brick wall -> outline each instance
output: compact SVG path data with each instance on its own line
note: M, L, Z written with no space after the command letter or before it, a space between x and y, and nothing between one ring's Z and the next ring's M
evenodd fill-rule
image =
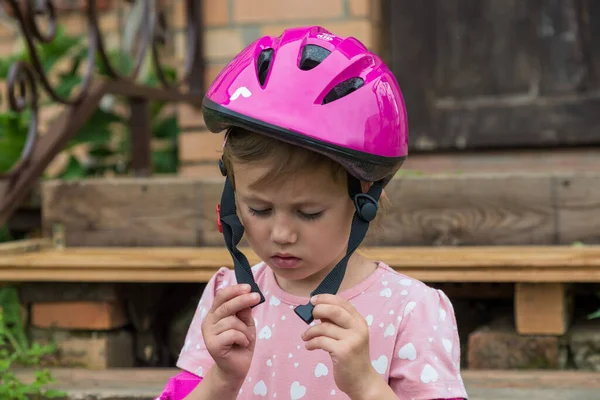
M321 25L341 36L353 36L364 42L371 50L378 51L379 13L379 0L203 0L204 12L204 40L206 65L205 82L207 87L230 59L251 42L263 35L279 35L286 27L304 25ZM216 160L220 157L223 134L211 134L203 126L201 113L190 106L179 106L179 120L182 130L180 137L180 158L181 162L180 175L187 176L219 175Z

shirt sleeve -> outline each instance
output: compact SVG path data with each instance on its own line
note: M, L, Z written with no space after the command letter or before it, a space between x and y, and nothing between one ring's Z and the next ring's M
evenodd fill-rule
M219 269L215 275L209 280L204 290L195 312L186 336L184 344L176 364L178 368L191 373L199 377L203 377L207 370L211 368L215 363L205 345L202 335L201 325L214 300L216 292L222 288L236 284L235 277L229 269L224 267Z
M407 300L402 307L402 317L390 368L389 385L399 397L417 400L468 398L460 373L460 345L453 306L447 296L440 290L426 288L422 296Z

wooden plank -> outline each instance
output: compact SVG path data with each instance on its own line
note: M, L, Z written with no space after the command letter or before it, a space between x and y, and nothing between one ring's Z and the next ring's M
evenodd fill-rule
M474 399L506 399L507 389L515 394L511 399L544 399L535 394L553 392L570 394L563 396L566 400L583 399L592 400L600 387L598 372L592 371L570 370L505 370L481 371L464 369L460 372L470 396ZM136 398L153 398L162 391L167 381L181 371L176 368L113 368L102 370L94 370L82 368L52 367L50 373L57 383L53 384L54 388L65 391L75 397L82 393L106 393L105 398L131 398L134 391ZM38 368L15 368L15 374L22 382L34 382ZM535 390L531 393L528 389Z
M582 30L585 30L584 21L581 17L581 2L577 0L542 0L536 31L539 44L530 50L539 52L539 66L541 73L539 86L541 94L571 92L580 89L583 85L588 83L590 71L586 54L587 49L582 39Z
M597 217L600 216L600 177L593 174L575 174L556 178L555 184L557 196L557 208L558 242L562 244L570 244L576 242L591 244L600 243L600 224Z
M386 194L392 204L385 212L381 222L383 233L369 238L365 243L369 245L387 246L410 245L473 245L546 244L554 242L555 230L554 210L551 195L551 177L547 175L525 174L480 174L451 176L439 175L423 177L403 177L393 180L386 189Z
M600 2L593 0L585 0L580 3L582 4L581 19L584 26L582 37L584 39L588 57L588 61L590 65L592 78L592 86L595 88L600 88L600 52L597 45L600 41Z
M510 148L536 146L592 145L600 143L600 120L597 116L600 108L600 94L591 92L587 94L572 94L547 98L513 97L505 99L476 99L465 101L438 101L436 109L436 127L429 134L429 139L424 149L452 149L504 147Z
M125 178L72 181L50 181L43 184L43 201L42 210L43 228L46 235L51 235L53 224L63 224L67 246L157 246L192 246L196 244L196 229L198 214L199 195L197 184L190 180L155 177L147 180Z
M402 90L403 97L408 106L408 119L412 138L418 138L431 130L431 97L435 91L434 82L435 56L435 29L423 29L431 24L431 17L435 12L439 2L435 0L423 0L419 1L407 0L386 1L389 14L389 37L391 65L392 70Z
M435 24L436 40L436 67L435 82L436 94L442 97L464 98L464 97L510 93L527 92L535 75L536 59L531 53L533 37L535 32L531 24L531 16L537 13L535 2L515 0L481 0L479 1L437 1L436 19L432 21L430 16L422 27L422 31L431 29L429 24Z
M409 155L399 174L401 176L445 173L446 174L491 173L510 173L517 174L524 171L528 173L569 174L596 171L600 171L600 148L589 147L582 148L544 149L537 150L527 149L519 149L507 151L468 152L468 151L444 153L419 153Z
M579 175L595 181L582 182L581 187L591 192L600 186L593 174L512 173L458 174L451 175L435 175L397 176L385 190L391 204L384 211L379 221L383 232L370 234L364 244L374 246L489 245L517 245L568 244L583 238L590 243L595 243L600 234L600 226L595 221L599 205L592 199L600 197L574 193L577 185L563 195L559 184L561 177L576 179ZM187 179L169 178L89 180L76 182L55 181L44 184L43 224L46 234L50 233L54 224L63 224L68 247L79 246L223 246L223 236L217 231L215 207L221 199L223 177ZM590 204L585 207L578 207L580 200ZM569 202L567 195L575 198Z
M34 252L50 248L54 245L51 240L46 238L41 238L39 239L30 239L18 240L7 242L0 243L0 255L2 256L12 254L28 252Z
M367 257L384 262L396 270L427 282L600 282L600 246L573 247L569 246L489 246L433 248L427 247L383 247L360 250ZM220 267L233 268L233 262L227 250L222 247L184 248L155 248L69 248L62 250L46 250L38 252L4 256L0 258L0 281L131 282L207 282ZM253 265L259 261L256 255L249 248L241 248Z
M568 288L566 284L562 283L517 283L515 287L515 321L517 330L519 334L543 335L562 335L566 333L570 324L572 308L572 301L568 293Z

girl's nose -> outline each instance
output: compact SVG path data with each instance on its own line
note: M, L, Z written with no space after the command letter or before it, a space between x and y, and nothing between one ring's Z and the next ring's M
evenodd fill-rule
M271 240L276 243L281 244L292 244L296 242L297 238L297 234L294 229L293 225L289 219L285 217L277 217L276 215L274 224L271 233Z

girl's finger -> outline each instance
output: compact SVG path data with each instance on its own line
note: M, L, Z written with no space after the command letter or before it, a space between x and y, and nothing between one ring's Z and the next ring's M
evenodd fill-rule
M251 289L249 285L245 284L239 284L235 285L229 286L217 291L211 307L209 311L214 313L221 305L230 300L242 294L249 293Z
M217 321L231 315L234 315L244 309L249 308L255 305L260 301L260 296L256 293L244 293L246 294L241 294L227 301L216 308L214 312L214 317Z
M348 336L348 331L330 322L324 322L319 324L316 324L308 329L303 333L302 338L304 341L308 341L316 337L321 336L325 336L337 340L341 340Z
M244 348L249 346L250 342L244 333L234 329L230 329L216 336L216 340L220 348L225 349L223 348L228 348L236 344Z
M305 348L310 351L318 349L321 349L329 353L335 353L338 346L339 341L325 336L319 336L312 339L305 344Z
M236 315L232 315L224 318L218 321L212 326L211 330L213 334L218 335L228 330L233 329L237 330L241 332L245 332L247 327L245 323L240 320Z
M325 319L330 321L334 324L342 328L347 329L351 329L354 324L354 319L352 315L344 308L338 305L327 304L319 303L314 307L313 312L313 317L316 319Z
M255 322L253 317L252 316L252 309L250 308L245 308L237 313L236 316L248 327L255 327Z

